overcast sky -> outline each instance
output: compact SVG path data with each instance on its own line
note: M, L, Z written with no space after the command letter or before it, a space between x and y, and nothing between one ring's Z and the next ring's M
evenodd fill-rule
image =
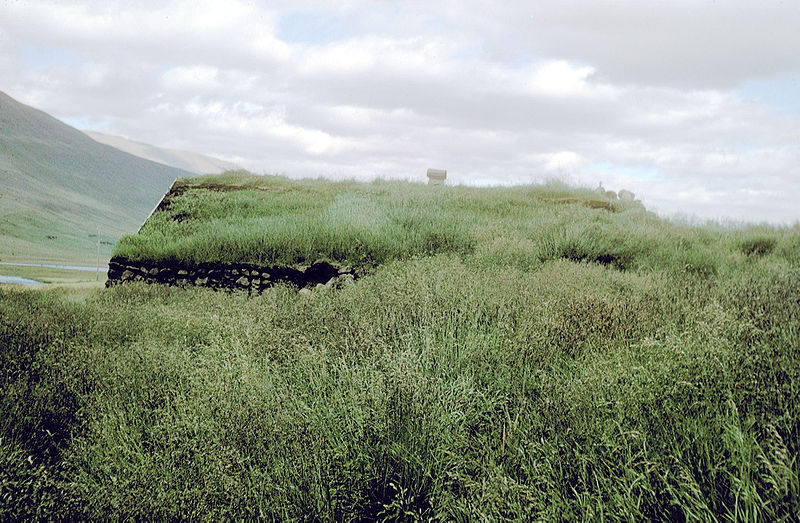
M424 180L427 167L446 168L451 182L482 185L537 182L556 177L577 185L632 190L651 210L709 218L788 223L800 220L800 0L713 0L361 1L128 1L66 2L0 0L0 89L79 128L105 132L164 147L185 149L230 160L258 173L367 179L376 177Z

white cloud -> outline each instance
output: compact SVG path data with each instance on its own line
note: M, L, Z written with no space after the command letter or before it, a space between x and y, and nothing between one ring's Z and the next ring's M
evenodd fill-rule
M575 67L568 62L563 60L549 62L536 69L529 79L528 86L533 94L541 93L554 96L562 96L566 97L584 94L589 90L587 83L588 77L594 73L594 68L589 66Z
M550 171L573 170L581 166L585 162L581 155L571 151L559 151L559 152L547 154L544 156L547 158L545 168Z
M200 66L180 66L172 68L167 71L162 75L163 87L168 90L179 90L202 91L219 89L221 85L217 78L219 71L216 67L202 65Z
M701 0L646 1L636 0L597 0L578 2L558 0L491 2L487 0L464 0L444 13L455 25L484 36L487 52L497 59L504 60L523 54L551 56L588 63L613 82L700 88L721 88L734 87L746 79L769 77L779 72L800 71L797 49L797 28L800 24L800 3L780 0L727 0L723 1Z
M798 73L795 29L800 23L800 8L774 2L641 2L630 0L579 2L490 2L486 1L377 3L357 0L335 4L310 0L264 4L242 0L165 2L8 2L0 12L0 82L10 95L70 121L100 121L105 131L152 143L234 158L255 171L305 175L423 178L426 167L443 167L456 183L515 183L537 181L556 175L594 188L601 179L609 189L632 189L648 204L664 211L785 221L800 218L791 202L799 198L800 118L741 95L735 88L745 80ZM36 49L36 61L24 49Z

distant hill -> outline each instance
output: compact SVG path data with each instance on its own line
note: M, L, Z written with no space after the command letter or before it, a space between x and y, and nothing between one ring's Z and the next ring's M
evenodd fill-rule
M163 164L199 174L219 174L226 171L241 169L238 165L224 160L183 150L161 148L156 146L126 139L122 137L91 131L82 131L98 142L111 146L136 156Z
M81 262L95 260L98 228L103 240L112 243L123 234L135 231L177 177L186 177L191 173L137 157L96 141L80 131L43 112L18 102L0 91L0 260L59 261ZM107 259L110 255L111 245L103 243L101 257Z

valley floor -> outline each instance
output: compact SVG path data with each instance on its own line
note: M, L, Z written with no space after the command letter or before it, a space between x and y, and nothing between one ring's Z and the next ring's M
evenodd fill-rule
M22 278L40 282L47 284L60 283L60 284L86 282L105 282L107 275L107 265L89 270L90 267L84 266L80 269L76 269L74 265L62 266L41 266L41 264L32 264L20 262L20 264L10 263L4 263L0 264L0 274L14 278Z

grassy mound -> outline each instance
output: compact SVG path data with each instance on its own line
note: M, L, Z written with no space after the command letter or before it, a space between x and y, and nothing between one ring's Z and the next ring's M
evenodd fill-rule
M772 251L787 259L799 256L796 229L749 228L745 229L698 228L667 222L644 210L638 202L612 201L591 191L572 188L558 183L512 188L433 187L405 182L378 181L369 183L298 180L233 172L222 175L180 180L173 193L137 234L120 239L113 254L134 261L162 261L188 263L220 262L270 265L308 263L321 258L370 269L385 262L441 253L476 254L483 261L529 269L554 259L595 262L624 270L668 269L706 275L715 273L721 263L741 258L740 254L757 257Z
M538 241L543 234L542 227L559 227L559 215L574 213L573 203L586 205L586 215L593 213L592 204L606 214L626 209L641 214L642 208L635 204L612 203L588 191L580 191L556 184L515 190L432 187L404 182L336 183L320 180L293 181L280 177L262 177L228 172L227 175L181 180L170 198L148 221L139 234L123 238L113 254L133 260L174 260L200 262L243 262L269 265L301 263L323 258L359 266L375 266L390 260L446 252L469 253L499 236L512 240Z
M419 217L422 231L431 218L452 215L461 239L428 255L413 234L344 251L374 268L350 286L303 293L279 285L257 296L134 284L103 290L0 291L0 518L118 519L428 520L794 520L800 501L800 268L799 229L690 227L662 221L634 206L606 209L590 203L591 193L552 186L497 190L419 187L393 183L355 184L235 178L245 189L225 192L189 187L120 250L163 231L189 230L236 214L243 223L263 218L243 203L272 198L285 212L309 219L349 207L326 230L369 239L368 222L392 231L400 209ZM335 250L308 251L310 243L285 260L334 255ZM173 245L158 250L184 256ZM166 220L182 212L195 218ZM190 211L192 202L214 202Z

